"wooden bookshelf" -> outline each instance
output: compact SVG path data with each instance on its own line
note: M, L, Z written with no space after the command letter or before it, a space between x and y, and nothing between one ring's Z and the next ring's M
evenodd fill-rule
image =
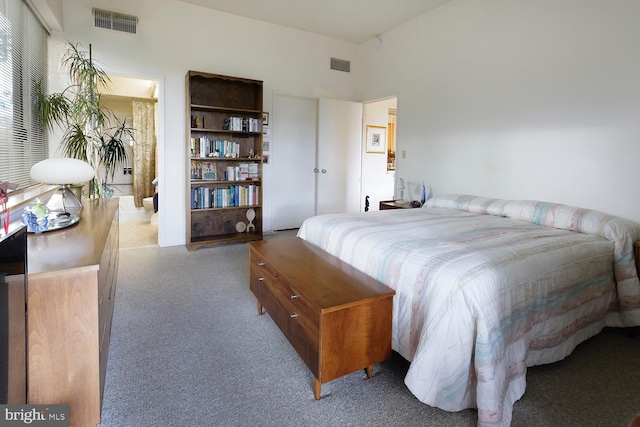
M186 78L186 107L187 199L187 248L191 250L228 243L262 240L262 125L263 85L262 81L194 71L188 71Z

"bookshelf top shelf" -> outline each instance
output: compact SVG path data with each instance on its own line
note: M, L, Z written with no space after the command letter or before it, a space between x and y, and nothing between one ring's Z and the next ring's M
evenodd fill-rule
M238 134L242 134L259 135L263 133L261 132L239 131L231 130L218 129L202 128L190 128L191 133L192 132L213 132L217 133Z
M262 112L261 110L249 109L234 108L224 107L220 107L198 104L191 104L191 109L194 110L210 111L215 112L229 113L250 114L261 114Z
M206 162L211 161L229 161L248 162L252 162L257 163L262 162L262 159L258 157L251 158L247 157L191 157L190 160Z
M233 206L214 208L192 209L190 210L193 212L199 213L209 211L218 211L239 210L243 210L254 209L254 210L262 207L263 206L259 204L257 205L234 206Z
M200 184L207 184L238 185L251 185L255 184L257 185L261 183L260 179L246 180L238 180L234 181L226 180L214 180L194 179L190 179L191 186L196 186Z

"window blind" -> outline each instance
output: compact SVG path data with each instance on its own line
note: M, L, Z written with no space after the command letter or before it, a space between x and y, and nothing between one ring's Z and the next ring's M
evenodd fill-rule
M35 85L41 83L46 89L46 31L24 1L8 0L0 0L0 181L7 181L18 184L20 189L35 184L31 179L29 173L32 165L48 157L48 144L46 130L42 128L35 112Z

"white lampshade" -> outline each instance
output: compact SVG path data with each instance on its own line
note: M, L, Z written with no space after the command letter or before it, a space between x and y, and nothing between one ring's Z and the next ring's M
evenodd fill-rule
M70 158L50 158L37 163L31 168L30 175L34 181L46 184L56 184L61 185L83 183L91 180L94 176L94 169L86 162L81 160Z
M82 203L70 189L69 184L80 184L91 180L94 176L94 169L86 162L81 160L70 158L50 158L37 163L31 168L30 175L34 181L46 184L52 184L61 186L51 197L46 205L51 211L62 212L75 215L79 215L82 208Z

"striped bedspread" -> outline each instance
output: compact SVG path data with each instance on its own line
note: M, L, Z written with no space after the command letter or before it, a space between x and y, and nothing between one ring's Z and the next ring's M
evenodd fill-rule
M460 195L450 195L431 199L424 209L388 210L354 214L321 215L307 219L297 235L395 289L392 347L411 363L404 383L421 402L449 411L477 407L479 426L510 425L513 404L524 394L526 366L555 362L567 356L579 343L600 332L604 326L640 326L640 288L633 258L633 242L640 240L640 228L637 224L594 211L541 202L499 200Z

